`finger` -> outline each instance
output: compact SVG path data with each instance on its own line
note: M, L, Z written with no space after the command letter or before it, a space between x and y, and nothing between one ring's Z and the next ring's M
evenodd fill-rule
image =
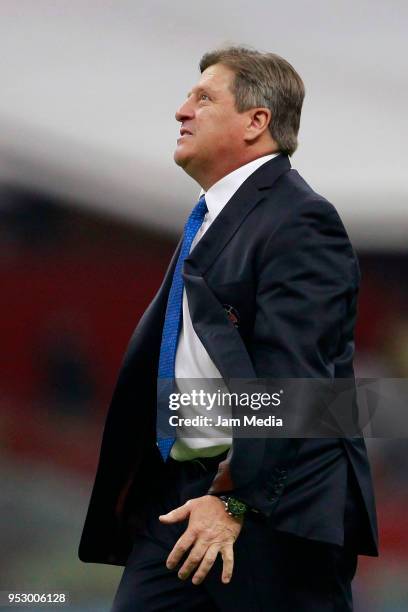
M223 561L222 582L225 583L229 583L231 579L233 570L234 563L234 559L233 546L231 542L221 549L221 553Z
M196 538L195 534L191 531L187 530L183 534L175 544L166 561L166 566L168 569L172 569L178 564L181 559L187 552L193 544Z
M204 543L200 543L196 542L187 558L180 569L178 573L178 577L183 580L189 577L192 572L201 562L208 548L208 544Z
M192 579L193 584L200 584L205 578L212 567L215 561L220 549L218 544L212 544L207 550L199 566Z
M159 515L159 521L166 523L170 523L179 522L188 518L191 509L188 501L183 505L167 513L168 514Z

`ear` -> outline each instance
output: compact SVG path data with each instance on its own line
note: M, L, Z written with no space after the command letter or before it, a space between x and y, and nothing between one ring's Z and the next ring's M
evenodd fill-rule
M262 107L258 108L253 108L248 111L245 138L246 142L250 142L257 139L268 129L271 118L271 112L269 109Z

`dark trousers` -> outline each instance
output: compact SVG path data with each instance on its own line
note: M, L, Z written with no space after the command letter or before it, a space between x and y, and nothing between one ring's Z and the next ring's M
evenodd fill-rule
M199 585L193 585L190 578L184 582L177 577L177 569L171 571L166 568L165 561L172 548L187 526L187 522L162 526L157 517L185 503L188 499L205 494L216 473L217 467L223 456L211 459L177 462L169 459L166 465L166 482L160 497L153 503L146 528L135 536L134 545L121 579L111 612L157 612L161 611L236 612L274 611L279 612L352 612L351 581L356 571L357 555L348 545L344 547L308 540L275 530L265 520L250 513L245 517L243 528L234 546L234 570L231 582L227 585L221 583L222 562L219 556L204 582ZM353 501L350 497L346 510L346 523L352 527Z

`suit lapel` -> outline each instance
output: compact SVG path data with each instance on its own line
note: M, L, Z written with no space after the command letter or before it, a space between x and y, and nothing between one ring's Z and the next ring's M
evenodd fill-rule
M231 239L252 209L258 204L263 197L263 190L271 187L276 180L291 167L287 156L281 154L264 164L248 177L230 199L184 262L184 271L188 274L203 275Z
M225 247L253 208L263 199L263 189L269 189L279 177L290 169L290 163L287 156L281 154L263 165L248 178L235 193L185 260L183 276L191 319L194 329L218 370L225 379L238 378L257 378L246 348L239 332L227 318L223 307L213 293L204 276L210 266Z
M204 277L205 273L231 239L250 212L263 199L263 190L270 188L279 177L290 169L290 163L287 156L280 155L257 169L241 186L229 201L185 261L183 275L193 327L209 355L232 392L237 384L239 388L241 379L256 379L256 374L247 350L239 333L226 316L224 309L211 290ZM227 459L220 466L218 475L213 484L213 491L224 491L244 486L253 480L261 465L265 444L265 439L246 439L234 436L233 444Z

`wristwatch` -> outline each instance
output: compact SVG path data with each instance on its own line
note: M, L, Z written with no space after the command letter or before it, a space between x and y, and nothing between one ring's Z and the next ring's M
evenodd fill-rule
M223 501L225 505L225 509L228 514L233 517L238 518L244 515L249 509L248 505L241 501L233 497L222 495L218 497Z

